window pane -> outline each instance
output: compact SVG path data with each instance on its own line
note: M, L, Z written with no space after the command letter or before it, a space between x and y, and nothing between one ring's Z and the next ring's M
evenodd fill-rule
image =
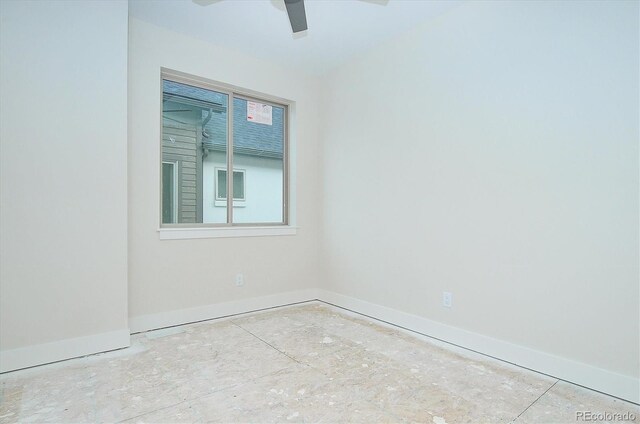
M234 174L234 199L233 219L234 223L283 223L284 145L284 108L246 100L234 97L233 136L234 150L233 155L234 169L244 169L244 177ZM236 177L241 181L242 192L236 190Z
M176 223L175 210L175 203L174 190L175 186L174 171L174 164L170 163L162 163L162 223Z
M226 201L227 191L227 185L226 170L217 170L217 192L216 199Z
M163 80L162 161L177 163L177 174L174 194L176 201L177 215L172 222L187 223L226 223L227 219L226 206L216 201L215 169L227 166L227 124L228 96L222 93L167 80ZM163 194L165 181L163 177Z
M234 171L234 178L233 185L234 199L240 200L244 200L244 172Z

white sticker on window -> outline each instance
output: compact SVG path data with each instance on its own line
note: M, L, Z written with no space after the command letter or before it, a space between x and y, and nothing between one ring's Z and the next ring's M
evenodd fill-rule
M247 101L247 120L251 122L259 123L261 124L272 125L272 106L255 102Z

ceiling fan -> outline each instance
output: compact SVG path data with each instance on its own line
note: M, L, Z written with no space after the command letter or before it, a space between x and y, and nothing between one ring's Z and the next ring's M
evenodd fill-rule
M297 33L305 31L308 29L305 9L304 0L283 0L285 5L293 33ZM206 6L213 3L216 3L222 0L192 0L193 2L202 6ZM360 0L362 1L374 4L383 5L383 6L387 4L389 0Z
M293 34L304 31L308 29L307 24L304 2L304 0L284 0L287 12L291 25ZM388 0L360 0L362 1L385 6L388 2Z
M308 29L307 24L304 0L284 0L285 7L290 21L293 33L296 33L304 31ZM222 0L191 0L195 3L201 6L207 6Z
M291 25L293 33L301 32L308 29L304 4L304 0L284 0L287 12Z

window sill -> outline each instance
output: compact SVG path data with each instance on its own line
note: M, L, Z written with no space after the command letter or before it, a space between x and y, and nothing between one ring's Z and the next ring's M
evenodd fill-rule
M234 200L233 204L234 208L242 208L246 207L246 203L247 202L243 201ZM227 201L225 200L215 200L214 202L214 206L217 207L226 207L227 205Z
M213 227L191 228L162 228L158 229L159 236L160 240L194 239L213 238L247 237L270 236L279 236L296 235L297 231L297 227L282 225L284 226L268 226L254 227L250 226L244 227L240 226L232 227Z

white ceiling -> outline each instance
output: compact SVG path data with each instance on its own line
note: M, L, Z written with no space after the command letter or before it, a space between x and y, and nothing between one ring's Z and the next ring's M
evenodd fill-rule
M459 0L305 0L305 6L309 30L293 36L283 0L130 0L130 14L139 19L191 36L239 50L256 57L292 66L312 74L320 75L338 66L357 54L367 50L421 23L444 13L460 4Z

